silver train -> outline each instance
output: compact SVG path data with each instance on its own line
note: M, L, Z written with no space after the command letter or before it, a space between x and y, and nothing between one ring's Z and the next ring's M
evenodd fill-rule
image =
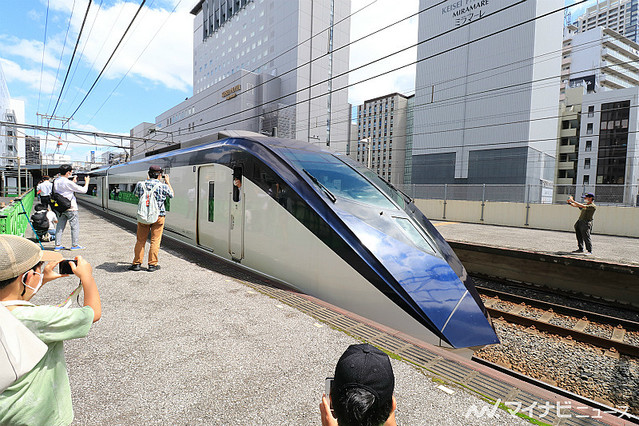
M370 171L347 158L302 142L266 137L234 137L150 156L144 159L92 171L92 185L82 200L135 220L138 199L131 194L136 182L145 179L150 165L158 164L170 175L175 197L167 204L166 235L207 251L213 256L228 261L305 293L429 343L446 347L461 348L500 343L471 279L448 244L411 200ZM242 184L234 186L235 178Z

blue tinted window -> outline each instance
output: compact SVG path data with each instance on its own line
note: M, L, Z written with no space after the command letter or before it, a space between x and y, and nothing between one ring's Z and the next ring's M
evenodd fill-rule
M281 152L301 174L305 170L313 176L337 197L344 198L377 206L386 209L398 209L395 205L377 188L356 171L332 155L291 149L282 149Z

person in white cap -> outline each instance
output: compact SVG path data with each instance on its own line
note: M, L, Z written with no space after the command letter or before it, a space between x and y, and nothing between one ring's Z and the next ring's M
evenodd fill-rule
M71 393L64 355L63 341L87 336L91 325L101 318L101 302L90 264L78 255L70 265L74 275L80 278L84 293L84 307L69 309L52 306L37 306L28 302L44 284L64 276L52 270L62 259L59 253L41 250L39 246L22 237L10 235L0 235L0 301L37 337L48 346L45 356L27 373L13 383L0 394L0 423L15 425L69 425L73 419Z

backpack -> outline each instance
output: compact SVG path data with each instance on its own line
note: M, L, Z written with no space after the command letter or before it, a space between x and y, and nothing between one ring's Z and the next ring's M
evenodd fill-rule
M144 192L140 198L138 203L137 218L137 222L144 224L154 224L158 219L160 211L155 193L162 183L159 182L153 186L149 191L147 188L145 182L141 182L142 188Z
M37 337L5 307L3 302L0 306L0 393L29 371L40 361L47 351L48 347ZM17 303L6 302L6 304L28 304L27 302Z
M42 211L38 211L34 213L31 217L33 227L37 230L45 231L49 229L49 222L46 215L47 211L43 209Z
M55 191L55 184L57 179L53 181L52 187L51 200L50 202L52 210L59 215L68 210L71 206L71 200L63 196Z

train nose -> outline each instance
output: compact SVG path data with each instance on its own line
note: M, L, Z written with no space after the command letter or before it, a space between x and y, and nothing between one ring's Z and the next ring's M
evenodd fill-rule
M352 215L348 220L350 228L355 231L360 240L392 276L393 280L386 279L389 286L405 303L405 309L413 309L408 313L452 346L458 348L499 343L498 337L482 309L447 262L440 257L423 251L414 246L398 240L372 227Z

